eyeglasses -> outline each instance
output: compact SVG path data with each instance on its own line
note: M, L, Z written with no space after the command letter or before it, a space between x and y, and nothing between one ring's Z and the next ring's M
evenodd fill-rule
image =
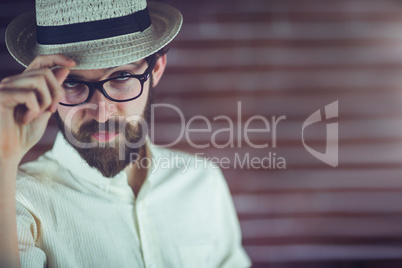
M64 106L77 106L89 102L96 89L98 90L108 99L115 102L125 102L133 100L141 96L144 84L149 78L151 73L155 66L157 58L156 54L147 58L148 67L143 74L137 75L129 75L119 76L95 82L88 82L69 79L65 80L62 86L64 90L64 94L59 103Z

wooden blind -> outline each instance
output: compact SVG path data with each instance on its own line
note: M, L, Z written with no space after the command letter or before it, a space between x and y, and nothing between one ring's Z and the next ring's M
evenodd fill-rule
M243 244L253 262L253 267L402 267L402 108L402 2L394 0L349 0L329 1L307 0L201 0L193 1L165 0L181 10L185 19L181 33L171 45L166 73L156 91L156 103L173 105L183 112L183 119L170 107L156 109L152 138L156 144L167 144L179 138L173 148L194 153L220 161L228 159L228 164L220 164L232 192L243 235ZM33 7L31 1L17 1L5 0L0 5L1 36L0 61L0 78L17 73L23 69L7 54L3 38L6 24L16 15ZM336 142L327 139L329 123L338 126L339 164L333 167L319 160L307 151L302 141L314 150L324 154L328 143L328 150L336 150ZM23 160L31 160L51 148L57 129L53 118L43 139ZM302 129L304 121L317 110L323 120ZM182 129L182 120L192 129L209 130L180 137ZM336 105L338 113L335 117L326 119L325 106L330 104ZM266 129L260 132L248 132L246 141L244 132L249 119L248 129ZM232 127L224 118L229 118L233 125L233 136L227 131L215 132ZM265 159L263 164L249 164L252 158L257 160ZM279 120L273 132L271 120ZM207 146L197 149L190 143ZM269 124L270 130L261 118L265 118ZM255 148L251 143L265 148ZM219 146L212 145L213 139Z

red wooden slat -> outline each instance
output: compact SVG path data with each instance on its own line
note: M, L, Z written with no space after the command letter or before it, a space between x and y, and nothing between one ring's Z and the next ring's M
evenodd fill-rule
M212 122L212 132L227 126L212 119L219 115L228 116L236 124L256 115L266 117L286 115L287 119L278 125L278 148L254 149L243 142L239 148L207 149L195 149L184 139L173 148L219 158L248 154L261 158L274 151L285 158L288 165L285 170L231 167L222 169L230 187L240 217L246 248L256 267L401 267L400 247L402 216L401 196L402 186L400 176L402 169L402 93L401 89L402 47L401 14L402 6L398 1L356 0L325 1L315 0L251 0L246 2L238 0L203 1L165 0L183 10L184 24L182 31L173 43L168 59L168 70L157 89L157 102L176 105L184 114L186 123L194 116L202 115ZM339 117L331 122L339 122L340 166L332 168L309 154L301 142L301 130L303 122L309 115L333 101L339 101ZM181 118L167 109L158 111L155 121L155 142L161 144L177 138ZM23 69L7 54L3 39L0 40L0 78L19 72ZM325 143L325 121L306 131L306 142L317 150L323 150ZM57 131L54 119L41 142L23 160L32 159L50 148ZM19 1L8 0L0 3L0 23L4 23L31 4L18 5ZM196 144L211 141L211 133L192 133L191 138ZM249 134L255 143L271 142L272 138L262 133ZM239 100L242 106L241 117L236 114ZM223 143L228 137L227 133L217 139ZM202 122L195 122L192 128L203 127ZM255 122L253 127L262 128L262 122ZM4 34L5 25L0 25L0 34Z

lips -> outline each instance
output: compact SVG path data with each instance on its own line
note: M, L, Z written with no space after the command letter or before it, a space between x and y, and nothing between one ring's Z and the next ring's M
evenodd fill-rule
M101 142L107 142L112 140L120 133L104 132L99 132L92 134L92 137Z

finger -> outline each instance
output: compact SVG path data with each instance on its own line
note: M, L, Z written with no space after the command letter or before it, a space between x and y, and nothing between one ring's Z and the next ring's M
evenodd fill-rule
M23 135L27 137L29 141L33 143L33 144L37 143L44 133L51 114L48 110L43 112L39 113L33 120L29 122L29 126L28 124L27 127L20 128L23 133Z
M45 131L46 127L47 124L51 115L52 114L48 111L43 111L45 112L41 112L34 118L24 127L20 128L21 132L21 135L26 137L28 143L35 144L36 144L43 135Z
M55 66L59 66L67 68L71 68L75 66L75 62L67 57L61 54L53 54L49 55L41 55L36 57L30 64L26 69L25 72L28 71L35 69L46 68L50 68Z
M37 96L37 102L40 104L41 110L48 110L52 112L56 111L56 107L62 94L62 90L52 72L50 69L38 69L17 76L11 77L4 81L0 85L3 93L6 91L10 93L15 93L21 91L34 91Z
M69 69L61 68L56 68L52 70L55 77L59 85L60 85L64 82L68 75L70 71Z
M61 86L64 81L67 77L70 71L69 69L57 67L51 70L47 68L38 69L22 74L24 75L28 75L31 77L34 75L43 75L46 77L47 87L49 89L51 96L51 103L48 102L47 93L45 96L42 92L42 90L39 91L41 97L45 100L43 103L49 111L53 113L57 111L57 106L64 93L64 91Z
M53 100L51 92L51 86L48 80L45 76L44 76L37 79L35 84L33 84L34 89L37 96L38 102L40 106L40 110L43 111L50 109L53 102Z
M58 68L51 71L49 70L51 69L43 69L47 84L47 89L48 87L51 97L51 102L47 105L50 105L47 107L50 112L53 113L57 110L57 106L64 93L64 91L61 85L64 81L69 73L69 69L62 69Z
M34 94L31 94L26 100L24 104L25 112L22 117L22 119L21 123L23 124L27 124L31 122L33 120L38 117L38 116L41 112L40 107L36 99L36 95L35 97Z
M20 89L25 88L31 90L35 90L38 96L38 101L41 106L41 110L48 110L54 113L58 104L62 96L63 92L62 88L58 82L54 74L50 69L46 68L41 68L43 69L38 69L27 72L20 75L9 78L6 82L7 88L16 87ZM62 69L64 70L59 70L60 74L58 74L59 78L64 80L69 71L68 69Z
M38 124L43 124L43 125L47 124L47 123L50 118L51 114L49 111L45 111L40 113L31 121L35 124L36 127L37 125ZM41 136L43 134L42 132ZM44 133L44 128L43 131Z
M23 92L24 90L28 92L33 91L36 95L38 104L39 104L41 111L48 110L52 103L52 98L49 87L48 80L52 78L48 78L49 75L53 76L50 70L43 69L41 70L35 70L24 76L19 77L9 81L5 85L9 92L12 93L13 91L12 89ZM54 81L56 79L53 77Z
M4 101L4 107L7 107L13 110L14 115L14 119L17 123L22 124L26 123L30 121L37 116L40 112L40 107L37 101L37 97L34 91L20 90L21 91L13 92L8 91L6 92L2 92L2 101Z
M51 84L50 86L53 99L53 100L52 104L50 108L50 112L54 113L57 109L57 107L64 93L62 86L61 86L67 77L70 71L69 69L61 68L57 68L52 70L55 79L50 80Z

